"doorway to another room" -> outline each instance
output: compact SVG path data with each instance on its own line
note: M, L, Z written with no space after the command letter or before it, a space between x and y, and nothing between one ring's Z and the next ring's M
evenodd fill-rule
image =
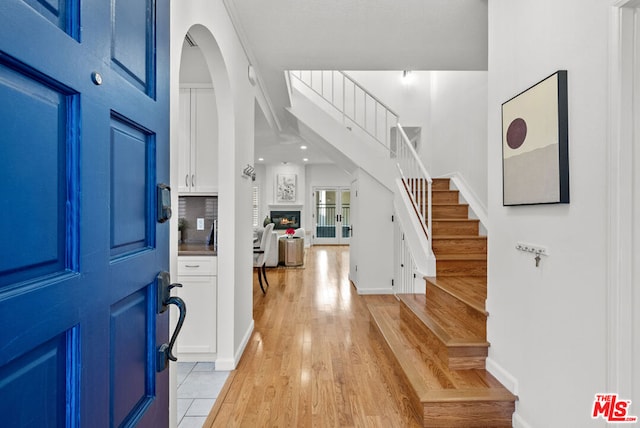
M349 245L352 232L350 205L351 199L351 193L349 188L315 188L313 193L314 207L313 215L314 225L314 244L319 245Z

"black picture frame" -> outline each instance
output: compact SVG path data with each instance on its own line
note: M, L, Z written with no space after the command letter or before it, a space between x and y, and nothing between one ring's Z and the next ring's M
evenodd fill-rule
M502 132L503 206L547 204L566 204L570 203L569 184L568 120L568 87L566 70L559 70L520 93L502 104Z

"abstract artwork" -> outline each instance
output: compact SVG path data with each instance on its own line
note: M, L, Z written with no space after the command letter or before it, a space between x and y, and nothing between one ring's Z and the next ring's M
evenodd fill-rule
M567 70L560 70L502 104L503 199L503 206L513 205L569 203L568 127Z
M296 202L296 174L278 174L276 182L276 202Z

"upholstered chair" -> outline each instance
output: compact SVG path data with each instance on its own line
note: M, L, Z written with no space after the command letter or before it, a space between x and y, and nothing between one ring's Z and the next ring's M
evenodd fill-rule
M254 269L258 269L258 274L259 284L263 294L267 294L263 285L263 277L267 287L270 287L266 275L265 262L269 256L272 245L272 240L274 239L273 232L274 223L269 223L264 229L260 242L260 246L255 248L253 252L254 258L254 264L253 262Z

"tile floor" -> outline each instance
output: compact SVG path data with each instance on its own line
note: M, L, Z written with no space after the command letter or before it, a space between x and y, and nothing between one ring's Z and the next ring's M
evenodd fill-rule
M214 363L198 362L179 362L177 369L177 381L178 385L177 396L177 412L178 428L201 428L230 372L214 371Z

